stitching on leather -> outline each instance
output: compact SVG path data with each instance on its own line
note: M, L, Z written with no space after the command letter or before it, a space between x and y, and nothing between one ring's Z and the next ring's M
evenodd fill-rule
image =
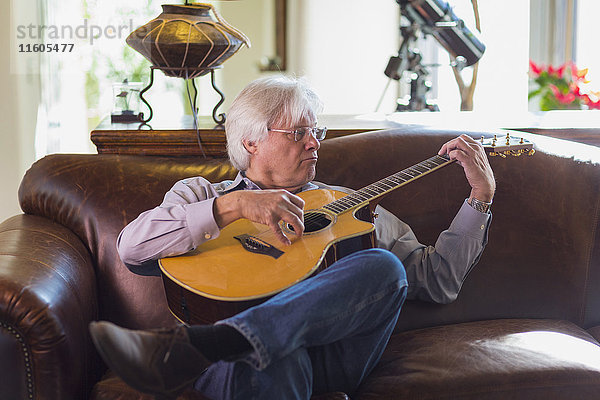
M35 388L33 380L32 368L33 360L29 348L25 342L24 337L18 330L7 324L3 322L0 322L0 327L8 332L13 335L20 345L20 349L23 354L23 356L25 363L25 374L27 386L28 399L34 399Z

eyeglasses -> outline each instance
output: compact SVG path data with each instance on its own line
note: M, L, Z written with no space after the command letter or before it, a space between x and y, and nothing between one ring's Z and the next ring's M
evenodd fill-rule
M326 136L327 128L325 127L301 127L294 130L277 129L273 129L269 128L268 131L271 131L285 133L294 134L294 141L299 142L304 138L307 133L309 133L319 141L323 140Z

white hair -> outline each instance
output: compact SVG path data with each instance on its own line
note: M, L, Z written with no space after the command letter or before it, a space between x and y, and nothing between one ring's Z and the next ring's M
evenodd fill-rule
M244 146L243 141L259 142L265 138L268 133L268 129L274 127L292 127L304 118L316 121L316 115L322 111L322 103L318 96L303 78L297 78L285 76L272 76L254 80L238 94L228 111L225 126L227 141L227 148L230 160L235 168L244 171L249 167L250 154Z

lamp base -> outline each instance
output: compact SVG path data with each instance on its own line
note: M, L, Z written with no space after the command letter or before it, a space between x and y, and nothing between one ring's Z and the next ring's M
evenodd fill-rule
M153 111L151 106L143 96L150 88L153 84L154 78L154 70L159 69L163 71L163 74L166 71L171 72L175 71L183 74L186 78L191 80L195 92L193 98L192 106L194 114L197 110L196 105L197 90L195 86L194 80L189 73L190 69L186 68L168 68L151 66L150 81L148 85L141 91L139 95L141 100L148 108L150 113L148 119L143 119L143 115L141 112L137 121L143 122L141 123L146 124L153 118ZM217 125L223 125L225 121L225 113L220 113L217 118L217 109L222 105L225 100L225 97L222 91L216 86L215 77L215 69L221 68L221 66L212 67L201 71L209 70L211 74L211 84L213 88L220 96L220 100L213 109L212 116ZM201 70L193 70L197 73Z

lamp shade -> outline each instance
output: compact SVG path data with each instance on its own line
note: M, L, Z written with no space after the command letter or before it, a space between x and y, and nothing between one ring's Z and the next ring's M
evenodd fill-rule
M219 66L241 48L244 44L250 48L250 41L242 32L233 27L223 20L210 4L197 3L186 5L162 5L163 12L156 18L132 32L126 39L126 43L150 61L154 67L160 69L168 76L187 78L193 78L207 74L210 70ZM211 9L216 19L211 17Z

